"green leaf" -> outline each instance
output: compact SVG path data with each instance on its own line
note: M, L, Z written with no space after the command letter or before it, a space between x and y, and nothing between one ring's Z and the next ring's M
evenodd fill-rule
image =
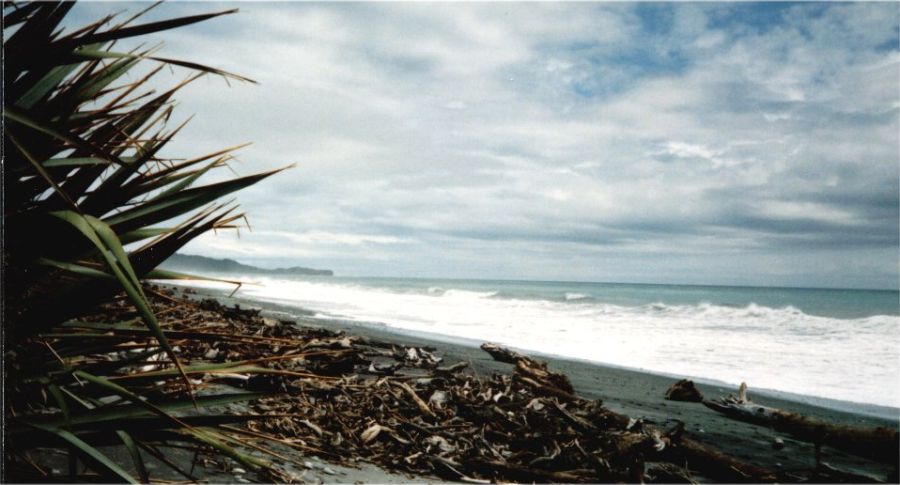
M75 157L71 158L57 158L44 161L41 165L47 168L66 166L100 165L109 165L110 161L95 157Z
M139 56L132 59L123 59L112 63L101 71L91 79L90 83L82 87L76 94L76 102L84 102L93 98L104 88L124 74L140 60Z
M223 279L189 274L172 271L160 268L158 268L151 271L144 276L148 279L171 280L184 280L207 281L226 283L235 285L240 288L245 283L240 281Z
M92 409L72 416L69 420L73 426L80 426L134 418L151 417L156 413L151 412L146 406L135 404L125 404ZM198 408L206 408L241 402L256 400L271 395L263 393L230 393L211 396L197 396L196 400ZM187 399L175 399L151 403L158 409L168 414L193 408L193 402ZM50 426L61 427L65 422L58 419L43 424Z
M272 466L270 462L247 455L236 450L236 449L225 444L223 439L228 439L211 430L205 429L194 429L189 432L194 438L216 449L220 452L246 465L255 469L264 468L268 468Z
M9 128L7 128L6 136L35 169L38 173L56 193L72 207L78 207L75 203L61 187L56 182L28 150L9 132Z
M166 227L159 227L157 228L140 228L121 235L120 239L123 245L131 244L131 243L158 236L171 232L174 228Z
M84 371L78 370L73 373L73 375L82 379L86 380L128 400L135 404L144 408L159 416L169 420L176 424L185 427L189 427L177 418L169 414L155 405L149 402L144 400L139 396L121 386L101 377L93 375Z
M48 389L55 400L61 411L63 415L64 421L64 425L70 428L71 426L70 412L64 396L61 391L58 385L54 384L49 384Z
M57 211L50 214L71 224L91 241L99 251L114 275L122 285L129 297L160 344L175 364L180 372L181 365L150 307L128 258L112 230L104 222L90 216L86 216L70 211ZM187 376L182 373L187 389L191 389Z
M29 424L32 426L43 431L54 434L68 443L73 446L85 456L89 458L88 462L92 464L97 471L111 477L117 478L127 483L137 484L140 483L110 459L99 451L70 432L62 429L36 424Z
M121 165L122 161L114 157L100 148L75 135L68 133L65 128L35 119L29 115L11 106L4 106L3 112L3 116L10 120L51 136L60 140L68 143L72 146L88 153L91 153L110 160Z
M70 40L68 43L74 46L103 42L148 34L161 31L168 30L188 25L206 20L223 15L231 14L237 12L237 8L224 11L207 14L188 16L129 27L116 28L105 32L89 34L82 37Z
M170 186L165 190L150 199L151 201L160 199L182 191L190 186L199 178L219 163L217 160L209 164L205 167L192 173L188 176Z
M69 263L55 260L48 258L38 258L35 263L60 269L86 277L98 279L116 279L113 275L92 267L81 265L74 263Z
M124 444L130 455L140 478L141 482L146 483L150 482L149 474L147 470L139 449L130 434L121 430L117 430L116 433Z
M55 67L46 75L19 98L13 105L26 109L32 108L36 102L43 98L56 88L62 80L78 67L78 64L69 64Z
M219 69L191 62L174 59L151 56L145 58L159 62L217 75L241 81L250 82L256 84L256 82L252 79ZM132 58L137 56L132 54L85 48L80 48L73 52L76 58L91 59L124 58Z
M141 205L104 219L107 224L121 232L123 229L127 231L161 222L175 217L202 206L235 191L245 188L287 168L283 168L186 190Z

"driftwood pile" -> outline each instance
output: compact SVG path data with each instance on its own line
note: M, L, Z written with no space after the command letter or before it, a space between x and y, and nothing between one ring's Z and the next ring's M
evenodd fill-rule
M604 409L599 401L584 401L576 397L565 376L549 372L544 365L494 346L483 347L494 355L515 356L516 373L480 378L461 372L463 365L439 366L441 360L425 349L413 347L385 349L379 352L362 351L357 360L381 357L396 359L388 372L373 363L361 364L358 373L335 381L293 381L288 384L289 398L274 398L255 405L259 413L298 414L306 419L278 419L249 424L251 429L275 434L321 451L330 458L360 457L387 468L471 482L508 481L570 482L635 481L644 478L644 457L656 454L668 447L668 438L658 431ZM412 372L397 373L396 363ZM686 470L676 470L678 475L690 476ZM671 473L665 466L655 473Z
M190 376L201 386L219 383L273 394L249 405L249 411L261 418L233 428L235 434L260 443L267 442L344 464L366 461L388 469L471 483L512 482L688 482L717 480L730 482L839 481L841 477L820 469L790 474L764 469L742 462L683 436L681 423L666 429L610 411L598 400L580 399L566 376L551 371L546 364L489 343L481 347L496 360L513 365L511 375L475 376L464 362L446 363L431 348L403 346L262 317L258 311L224 306L214 300L191 301L178 299L156 288L153 301L165 329L187 364L241 362L237 367L226 366ZM131 311L124 304L107 306L104 316Z

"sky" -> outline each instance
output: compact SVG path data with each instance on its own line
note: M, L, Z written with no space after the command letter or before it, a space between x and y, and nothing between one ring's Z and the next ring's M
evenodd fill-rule
M176 119L194 116L165 155L187 158L251 140L232 169L243 175L293 163L297 166L236 195L252 224L252 232L205 234L182 251L268 267L297 265L331 269L340 275L828 287L897 288L900 261L900 9L895 3L256 3L174 2L157 7L145 20L239 8L241 12L148 38L164 43L160 55L201 62L252 77L259 85L203 78L179 92ZM77 26L114 10L138 11L147 4L82 3L68 21ZM187 73L178 69L157 79L162 87L179 82Z

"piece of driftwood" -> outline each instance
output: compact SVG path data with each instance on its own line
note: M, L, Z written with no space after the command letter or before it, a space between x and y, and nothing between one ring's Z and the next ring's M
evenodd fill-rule
M580 482L591 479L595 476L593 470L586 469L555 471L544 470L537 468L520 466L495 460L489 460L482 458L473 458L467 462L472 467L484 474L489 476L508 477L520 482L545 483L549 482L566 483Z
M405 391L413 401L416 405L423 413L432 417L435 416L433 412L429 407L427 403L419 397L417 393L408 385L402 382L392 382L395 386L399 387Z
M468 362L459 362L450 366L442 367L436 367L434 370L435 374L442 375L450 375L459 372L468 367Z
M521 375L515 375L516 379L535 389L540 394L557 397L565 401L576 401L580 399L573 394L552 385L549 385Z
M704 405L727 416L744 421L772 427L776 431L783 432L801 440L821 445L827 445L854 455L872 459L885 463L896 465L900 459L900 435L897 430L880 427L869 428L842 426L775 408L755 403L748 398L746 383L742 383L737 396L732 395L712 401L703 401Z
M682 379L673 384L666 392L665 399L675 401L702 402L704 398L701 392L694 385L693 381L686 379Z
M562 399L573 401L578 399L574 394L574 388L566 375L549 371L546 363L537 361L514 351L489 343L481 344L481 349L488 353L497 361L515 365L515 375L525 383L539 390Z
M481 349L491 355L494 360L505 363L514 364L520 359L527 358L518 353L503 347L490 343L483 343L480 347Z
M697 471L704 476L720 481L731 483L746 482L757 483L778 481L777 473L772 470L759 467L740 461L717 450L688 438L681 437L678 441L677 452L682 455L689 469Z

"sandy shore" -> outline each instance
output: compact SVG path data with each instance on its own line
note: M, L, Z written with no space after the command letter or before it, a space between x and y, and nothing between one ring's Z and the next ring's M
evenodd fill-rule
M686 435L700 442L713 445L729 455L762 467L787 470L809 468L815 465L814 446L770 429L729 419L697 403L668 401L664 399L665 391L679 376L667 376L542 355L553 371L567 373L580 397L602 400L609 409L634 417L661 423L674 419L685 422ZM202 289L194 297L205 295L213 296L228 304L238 303L243 307L261 308L275 318L296 320L298 324L340 330L374 339L408 345L434 347L447 363L467 361L474 372L482 374L497 372L509 373L512 369L508 364L498 363L476 346L481 342L448 341L430 336L401 334L376 325L362 325L351 322L315 319L302 310L270 303L242 299L239 294L233 298L214 290ZM889 408L790 395L780 397L752 390L755 383L750 383L750 397L756 402L839 424L858 426L877 426L900 427L900 410ZM322 467L313 467L312 478L327 482L404 482L413 478L384 472L369 465L358 469L331 466L330 473L321 473ZM824 446L821 459L829 464L844 470L882 480L892 471L893 466L866 460ZM721 385L698 383L699 390L709 399L736 392L736 389ZM773 441L778 436L786 444L782 450L773 449ZM416 477L415 481L430 480L426 477Z

